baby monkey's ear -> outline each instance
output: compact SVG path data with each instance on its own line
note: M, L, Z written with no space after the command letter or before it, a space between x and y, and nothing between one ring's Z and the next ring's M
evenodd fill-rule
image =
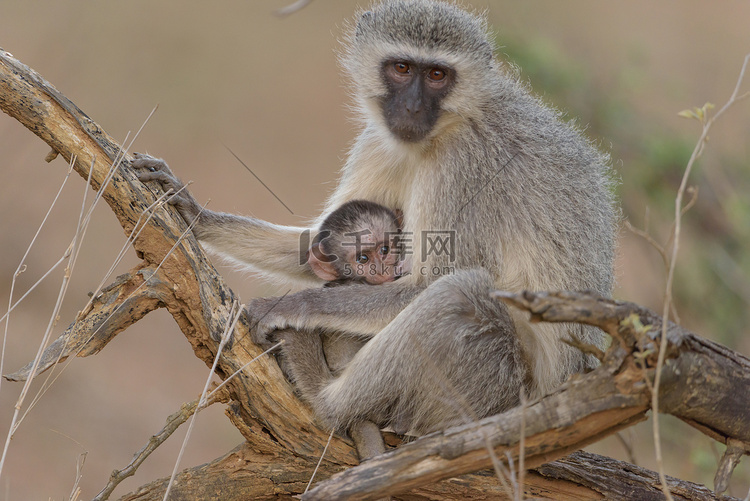
M336 257L325 255L320 248L320 243L315 243L307 253L307 262L316 276L326 281L332 281L341 278L338 273L333 261Z
M403 222L404 224L403 217L403 211L400 209L394 209L393 212L395 214L396 218L396 223L399 230L403 230Z

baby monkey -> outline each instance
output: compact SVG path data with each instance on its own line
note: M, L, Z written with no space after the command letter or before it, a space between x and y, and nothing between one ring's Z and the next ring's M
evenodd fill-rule
M400 210L393 211L382 205L364 200L354 200L345 203L329 214L319 227L319 231L308 253L308 263L315 274L320 278L327 281L326 287L359 283L378 285L394 281L404 273L401 240L402 214ZM290 364L284 356L279 361L288 378L304 386L307 380L297 372L304 367L306 373L328 369L333 376L340 374L355 355L365 345L365 340L334 332L321 333L320 337L304 333L282 331L278 337L288 343L283 353L290 349L295 351L289 354L295 363ZM354 441L361 461L384 453L385 449L379 427L371 421L361 421L351 425L348 431ZM301 388L304 396L315 392L307 388Z
M320 226L319 231L308 253L308 263L315 274L320 278L327 281L329 286L359 282L376 285L397 280L403 273L400 236L401 218L400 211L393 211L379 204L364 200L354 200L345 203L329 214Z

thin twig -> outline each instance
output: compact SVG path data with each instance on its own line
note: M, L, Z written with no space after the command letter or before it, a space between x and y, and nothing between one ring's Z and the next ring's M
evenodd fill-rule
M30 374L19 397L14 415L0 462L0 473L2 470L10 440L18 427L32 408L47 391L52 372L47 378L19 420L18 414L25 398L30 384L33 379L41 358L44 349L47 345L51 334L51 330L57 323L58 313L67 290L69 281L94 210L103 196L105 190L125 156L122 146L118 151L107 173L98 190L90 207L86 211L86 202L90 188L96 162L96 155L92 160L83 194L78 224L71 244L63 257L53 268L57 267L61 262L69 258L69 263L65 271L63 285L49 325L33 363ZM130 147L158 107L155 107L143 123L131 142ZM77 157L73 156L70 163L72 169L76 162ZM52 270L46 274L33 286L36 287ZM123 144L127 143L130 133L125 138ZM7 319L11 309L5 315L7 329ZM20 303L20 299L13 307ZM23 297L29 294L29 290Z
M628 458L628 460L631 464L638 465L633 446L632 441L632 428L628 428L629 436L627 440L623 435L623 432L618 432L614 435L624 448Z
M515 501L520 501L517 494L518 484L516 477L514 466L514 461L510 451L506 449L505 454L506 460L508 464L509 476L509 480L514 489L513 492L514 493L512 499Z
M592 355L600 361L604 360L605 353L598 347L590 343L586 343L581 340L577 335L570 334L570 337L566 338L562 338L560 341L565 344L572 347L577 349L584 354Z
M59 312L62 307L63 300L67 292L71 275L74 268L75 259L80 248L83 221L82 214L79 214L79 224L74 235L73 240L66 251L66 254L71 257L65 270L57 299L38 350L31 368L32 374L35 372L40 362L44 349L47 345L51 336L52 331L56 324L59 317ZM10 441L20 423L19 418L21 408L25 400L33 380L33 376L26 380L14 407L14 411L6 440L0 460L0 474L3 468L5 459L10 445ZM96 159L94 158L91 165L89 178L88 182L90 183L91 175Z
M313 0L298 0L293 3L277 10L276 15L283 17L288 16L299 11L309 5Z
M69 365L74 357L78 355L86 346L89 341L104 327L105 323L103 321L91 334L88 339L84 342L57 374L50 373L39 392L26 411L23 417L35 406L41 396L43 396L46 392L58 379ZM115 309L112 314L118 312L127 302L131 298L145 286L147 285L151 277L156 275L164 263L192 229L193 225L197 222L197 217L189 227L183 232L153 271L150 277L148 277L125 298ZM199 213L199 216L205 208L205 204ZM58 365L55 362L53 369ZM32 371L36 372L35 367Z
M92 161L83 195L77 228L71 245L72 249L70 259L64 275L68 281L74 268L94 210L101 199L104 191L112 178L121 158L118 152L116 161L112 163L105 177L106 181L102 182L90 207L86 211L86 204L96 162L95 156ZM49 387L49 382L53 374L50 373L15 426L16 429L25 419L29 412L33 409ZM33 379L41 360L42 350L35 359L31 369L29 380ZM52 330L46 333L40 349L47 347ZM58 316L56 311L54 315L55 321L51 326L56 325ZM63 298L59 298L60 306ZM67 284L65 288L67 293Z
M80 495L81 491L80 484L83 474L83 469L88 452L80 453L76 462L76 479L72 488L70 498L72 500L77 499Z
M8 318L10 313L23 302L28 295L35 290L37 286L44 282L48 276L54 272L59 266L63 262L68 258L67 250L60 259L47 270L44 275L37 280L24 294L24 295L19 298L0 319L0 323Z
M278 347L279 347L285 342L282 340L277 343L260 354L245 364L228 377L223 381L215 388L212 391L207 397L210 398L218 391L222 388L232 379L250 365L257 360L263 356L269 353Z
M29 406L18 421L18 414L20 411L20 403L14 413L13 420L11 425L3 452L3 457L0 461L0 472L9 446L10 440L18 427L31 409L35 407L39 400L61 375L69 365L70 360L57 375L53 378L51 372L39 391ZM156 268L153 273L156 274L160 268L185 237L192 230L192 223L180 236L172 247L167 253ZM32 381L40 358L40 354L38 354L33 365L29 376L24 387ZM139 291L142 287L148 283L148 278L127 297L129 298ZM103 327L104 322L90 335L89 340ZM41 346L45 346L48 340L50 331L48 330L45 338ZM72 251L71 247L69 247L65 257L69 256ZM127 299L115 310L117 311L126 303ZM86 343L84 343L79 349L76 354L82 350ZM103 190L106 185L102 184L99 190ZM201 212L206 208L203 205ZM53 318L57 316L56 312Z
M183 404L180 409L168 417L165 426L156 434L151 436L147 444L139 451L134 456L130 463L122 469L113 471L107 484L104 488L92 501L102 501L108 498L117 486L124 480L129 477L134 475L142 463L184 423L195 413L202 409L199 406L201 398L199 397L191 402ZM217 393L215 388L207 398L207 402L206 407L215 403L223 400L223 396Z
M76 499L80 496L81 489L79 485L83 475L83 468L88 452L87 448L79 441L72 437L58 430L52 429L51 431L66 438L79 446L84 451L80 453L76 462L76 479L72 488L69 500L72 501ZM8 499L7 495L5 499Z
M180 463L193 429L198 411L207 406L207 400L208 390L212 379L216 373L216 368L224 347L232 336L237 323L245 308L244 304L240 305L238 300L235 299L230 310L228 318L232 318L231 323L227 322L226 327L222 335L213 364L209 373L196 410L192 417L174 466L173 471L164 494L163 501L167 500L178 471Z
M293 212L270 187L264 183L256 173L232 150L226 145L224 145L225 147L246 170L268 191L279 203L285 207L290 214L295 215Z
M485 432L483 428L479 427L482 434L485 444L487 450L492 462L495 475L499 480L509 499L513 499L513 491L512 470L506 467L498 458L494 447L493 447L489 437Z
M330 432L328 440L312 474L308 483L305 489L304 493L308 492L309 489L312 483L326 453L332 439L334 433L335 427L333 427Z
M161 196L141 213L132 230L110 268L104 276L97 287L94 291L88 303L81 311L85 312L89 309L95 298L104 286L107 280L124 257L127 251L146 226L155 213L155 211L149 212L152 207L159 205L161 200L169 194L166 193ZM120 147L113 163L115 165L122 160L125 152L129 151L134 143L153 115L159 109L157 104L143 122L131 141L124 148ZM139 225L140 221L146 213L150 214L140 227ZM186 187L184 186L177 193ZM127 141L127 136L123 144Z
M73 157L69 165L68 171L60 186L60 187L49 208L19 263L17 268L13 275L8 301L8 309L6 313L0 321L5 320L5 323L2 342L2 347L0 350L0 375L4 374L3 373L6 343L9 326L9 316L11 312L30 291L23 295L19 301L14 304L12 302L16 281L20 274L26 271L26 260L48 218L56 204L73 170L75 162L75 157ZM62 259L52 267L54 270L62 261ZM39 281L31 288L33 289L39 283ZM0 385L3 379L0 376ZM42 277L46 277L49 272Z
M523 501L524 493L525 469L525 445L526 423L526 416L525 414L527 405L527 401L524 389L521 387L520 394L521 416L521 429L519 441L519 448L518 493L518 499Z
M687 182L694 164L702 153L708 137L708 133L715 121L719 118L738 100L747 97L747 93L739 96L739 90L742 84L747 66L750 59L750 53L745 58L734 90L726 104L712 117L708 119L704 116L702 120L703 126L702 132L688 162L679 187L675 201L675 217L672 243L666 284L665 288L662 329L652 396L653 422L653 431L657 464L662 490L669 501L673 499L667 485L664 469L660 438L658 413L659 405L659 388L661 380L661 373L666 356L668 320L670 308L672 303L672 291L676 262L680 239L682 217L684 213L683 198L687 188Z
M171 189L164 193L151 204L141 212L131 231L114 260L112 264L92 294L88 302L81 311L78 317L80 319L89 311L93 304L93 302L104 287L109 278L114 272L116 268L124 258L134 242L141 234L156 213L156 209L161 208L164 204L169 202L183 190L187 189L188 183L173 194ZM146 220L142 219L147 215Z
M633 226L629 221L625 221L625 226L629 231L642 238L658 252L662 259L665 269L668 265L668 256L666 251L664 247L653 238L647 229L642 230Z

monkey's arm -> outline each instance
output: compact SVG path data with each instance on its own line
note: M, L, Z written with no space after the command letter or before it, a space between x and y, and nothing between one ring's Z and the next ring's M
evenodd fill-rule
M292 328L307 331L321 330L342 331L363 338L370 338L386 326L410 303L425 289L405 280L401 280L377 286L354 284L347 286L327 288L313 288L280 297L254 299L247 307L252 328L253 341L263 346L269 343L268 335L278 329Z
M304 228L288 227L273 224L257 219L230 214L216 212L202 208L185 186L171 171L165 161L145 154L135 153L131 166L136 169L139 179L144 182L157 181L165 191L170 189L175 193L169 201L177 209L188 224L193 224L193 233L208 249L240 265L292 281L318 285L323 283L312 271L307 262L305 253L309 247L309 240L312 232Z
M311 285L320 285L324 282L313 273L307 261L306 251L309 247L310 236L314 233L304 228L282 226L255 219L232 214L204 211L200 216L193 230L195 235L207 249L237 264L281 278Z

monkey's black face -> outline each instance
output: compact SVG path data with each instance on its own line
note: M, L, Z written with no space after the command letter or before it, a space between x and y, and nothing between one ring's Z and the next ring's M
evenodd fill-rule
M449 93L455 82L455 74L453 70L443 65L402 60L389 60L383 63L382 72L388 91L382 103L385 120L390 131L401 140L408 142L418 142L425 138L435 126L441 111L441 102Z

